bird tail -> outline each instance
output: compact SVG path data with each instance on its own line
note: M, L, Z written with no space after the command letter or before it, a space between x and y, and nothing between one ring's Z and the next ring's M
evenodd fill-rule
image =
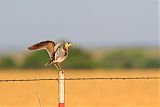
M47 63L46 62L45 67L49 65L49 63Z
M51 60L47 63L44 65L47 66L55 63L54 60L55 59L53 59Z

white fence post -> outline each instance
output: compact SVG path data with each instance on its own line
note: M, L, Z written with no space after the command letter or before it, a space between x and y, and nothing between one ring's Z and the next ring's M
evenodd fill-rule
M58 76L58 107L64 107L64 87L65 89L64 84L64 71L59 71Z

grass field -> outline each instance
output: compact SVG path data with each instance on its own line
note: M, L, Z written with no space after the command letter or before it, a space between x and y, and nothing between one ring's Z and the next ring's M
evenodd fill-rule
M65 107L156 107L160 106L160 80L156 79L154 80L94 80L90 80L80 81L82 80L74 81L65 81ZM0 107L57 107L57 81L38 81L34 82L0 82ZM132 70L65 70L65 78L84 77L141 77L156 76L160 76L160 72L156 70L137 70ZM57 78L57 72L53 70L11 70L0 70L0 79L20 79L43 78ZM40 99L40 104L39 102Z

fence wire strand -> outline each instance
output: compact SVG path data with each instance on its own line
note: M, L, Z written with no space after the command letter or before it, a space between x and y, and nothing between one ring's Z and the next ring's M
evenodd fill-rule
M149 79L160 79L160 76L156 77L113 77L99 78L65 78L64 80L132 80L130 79L134 80L138 80L136 79L140 80L144 79L148 80ZM38 78L36 79L5 79L7 80L4 79L0 80L0 82L22 82L37 81L56 81L60 80L57 78ZM64 79L61 79L62 80Z

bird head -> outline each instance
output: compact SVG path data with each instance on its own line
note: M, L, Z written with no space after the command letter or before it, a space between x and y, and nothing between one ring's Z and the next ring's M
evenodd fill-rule
M65 47L69 47L73 45L69 42L66 42L65 45Z

